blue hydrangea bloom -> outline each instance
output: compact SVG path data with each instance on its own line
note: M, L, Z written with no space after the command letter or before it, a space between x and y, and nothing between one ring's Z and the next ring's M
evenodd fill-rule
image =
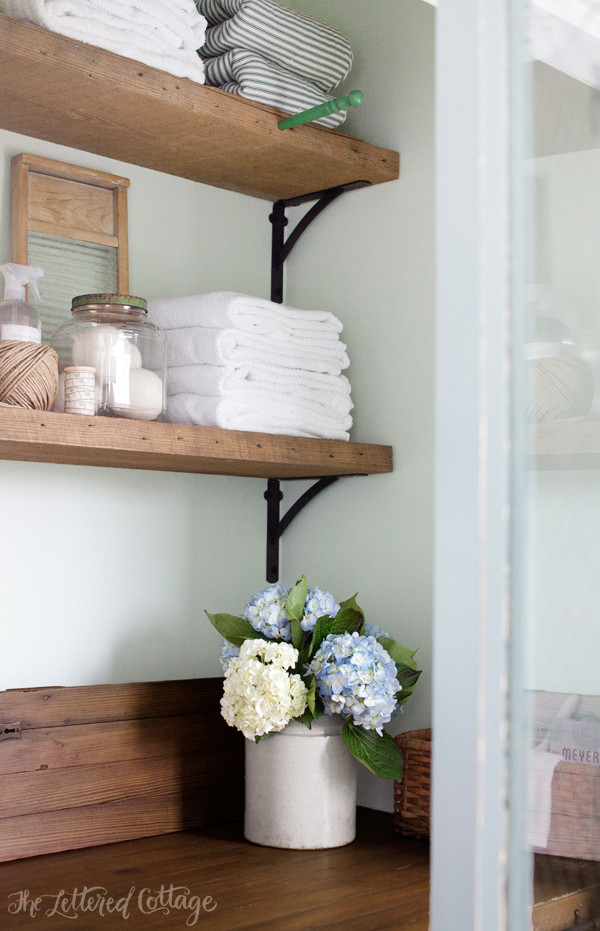
M313 631L317 618L325 616L335 617L340 609L333 594L323 591L316 586L308 591L304 609L304 615L301 622L301 626L304 631Z
M390 721L396 707L396 695L401 688L397 678L396 665L387 652L373 636L346 633L339 635L330 634L322 642L309 667L310 671L315 675L317 690L322 699L327 714L339 713L352 719L355 724L382 734L383 725Z
M219 659L223 672L226 672L231 659L238 656L240 651L238 646L232 644L224 638L222 647L220 652Z
M373 624L369 622L365 622L364 625L365 632L366 634L375 638L385 637L388 638L390 637L389 633L385 632L382 628L377 625Z
M281 583L276 583L254 594L244 608L244 616L257 631L266 638L291 642L291 625L286 616L285 607L288 591Z

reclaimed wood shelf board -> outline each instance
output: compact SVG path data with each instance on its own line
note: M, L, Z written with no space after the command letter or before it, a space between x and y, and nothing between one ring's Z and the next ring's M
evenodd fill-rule
M304 195L350 182L365 181L372 184L395 180L399 174L399 154L322 126L304 125L285 131L278 130L279 111L147 66L143 64L0 14L0 71L2 75L2 102L0 121L2 128L200 182L272 201Z
M542 423L531 425L529 429L529 462L532 467L541 470L600 469L600 417L587 417Z
M92 417L0 407L0 459L68 464L269 478L308 478L338 475L360 475L391 472L393 468L391 446L256 433L186 425L133 421L118 418Z

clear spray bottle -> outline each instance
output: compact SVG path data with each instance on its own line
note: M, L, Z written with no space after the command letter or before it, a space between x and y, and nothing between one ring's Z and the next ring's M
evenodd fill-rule
M4 300L0 302L0 340L11 340L41 343L41 323L39 315L36 309L25 301L25 287L29 285L35 299L40 300L40 296L36 280L44 275L43 269L14 263L6 263L0 267L0 272L5 278L5 289Z

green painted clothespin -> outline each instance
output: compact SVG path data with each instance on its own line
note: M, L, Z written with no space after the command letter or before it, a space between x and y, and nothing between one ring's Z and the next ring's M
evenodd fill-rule
M335 98L320 105L308 109L299 113L278 121L278 128L281 130L294 127L349 108L359 106L363 101L363 96L362 92L358 90L353 90L346 96Z

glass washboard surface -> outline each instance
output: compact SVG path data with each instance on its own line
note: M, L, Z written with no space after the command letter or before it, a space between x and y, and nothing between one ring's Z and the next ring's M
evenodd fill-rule
M71 301L74 296L89 293L114 292L118 290L117 272L118 268L117 251L114 247L79 241L41 233L28 232L28 264L44 269L44 277L38 282L42 300L36 306L42 321L42 342L48 344L57 328L71 317Z

